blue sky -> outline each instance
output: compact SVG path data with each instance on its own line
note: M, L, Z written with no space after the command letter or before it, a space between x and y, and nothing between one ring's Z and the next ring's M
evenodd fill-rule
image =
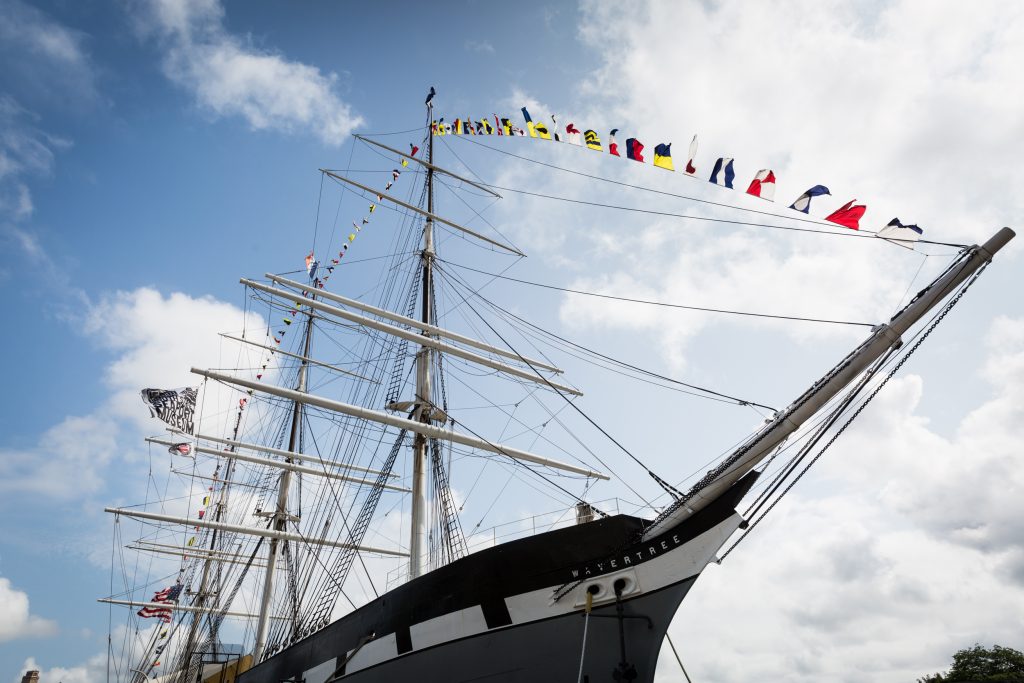
M876 230L893 216L925 226L927 238L959 242L979 241L1024 212L1016 182L1024 146L1017 67L1024 57L1024 12L1015 6L917 2L795 2L776 8L710 3L483 3L256 3L172 0L111 3L2 1L0 13L0 282L8 310L4 411L0 412L0 508L8 521L0 546L0 635L0 676L16 679L28 659L66 683L101 681L107 612L92 601L108 590L110 521L99 510L112 502L137 499L145 417L128 399L140 386L189 382L187 364L215 364L219 324L245 305L237 277L297 269L312 240L322 167L376 168L382 162L363 146L354 150L348 133L402 131L421 125L424 91L435 85L439 114L564 114L581 128L637 130L646 142L673 141L677 168L693 133L701 134L701 168L718 156L735 156L743 186L758 168L773 167L780 179L776 210L819 181L834 190L814 211L820 216L855 196L870 206L865 226ZM1020 617L1024 610L1024 535L1019 454L1024 347L1020 245L1008 249L856 433L785 511L794 524L768 528L734 563L709 576L677 630L700 680L838 678L833 665L882 681L923 674L944 667L947 654L976 640L1019 647ZM487 216L531 256L514 270L520 277L620 295L753 310L874 321L892 312L906 290L942 268L950 250L921 253L627 215L509 195ZM656 370L779 406L861 338L848 330L672 314L518 289L501 299L571 337ZM596 387L587 409L663 472L688 473L755 425L757 417L642 391L599 375L576 377ZM458 169L452 151L497 185L725 218L721 210L588 183L452 141L437 153ZM757 201L651 168L628 168L620 160L518 139L512 151L604 176L754 208ZM740 636L763 657L738 662L709 647L721 631L688 625L764 592L765 576L775 589L746 614ZM942 629L950 604L967 613L962 634ZM811 642L823 660L811 662L791 645ZM765 637L749 623L806 638ZM370 234L359 241L376 254L386 242ZM441 195L455 216L470 217L451 197ZM877 617L854 610L856 591ZM876 635L855 646L849 628ZM951 586L970 574L971 586L957 594ZM453 243L455 256L476 257ZM400 148L413 138L388 137Z

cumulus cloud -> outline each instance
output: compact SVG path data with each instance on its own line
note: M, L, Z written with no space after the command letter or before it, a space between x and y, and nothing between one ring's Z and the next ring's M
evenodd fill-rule
M900 0L872 10L851 1L751 7L716 3L651 3L632 7L596 0L582 3L580 36L599 52L602 66L581 81L572 99L579 108L577 126L619 128L619 138L637 134L650 149L658 142L675 142L677 167L693 133L701 134L698 181L562 146L531 145L531 158L676 194L786 214L785 206L808 186L823 182L834 192L812 211L820 216L855 196L870 207L862 226L875 230L894 216L921 224L932 239L964 242L984 240L1024 207L1012 184L1024 146L1014 65L1021 63L1024 8L994 11ZM948 667L951 653L975 642L1015 644L1024 607L1024 507L1019 469L1024 377L1024 321L1000 317L987 333L988 358L977 379L987 381L987 393L975 390L950 398L951 422L932 424L924 379L911 375L894 379L823 461L721 567L710 567L680 610L672 634L694 681L910 680ZM883 320L947 262L952 251L935 247L915 253L863 240L809 237L675 218L600 210L508 194L496 210L517 243L561 272L561 285L623 296L743 310L869 322ZM763 331L784 334L800 348L853 344L864 330L685 314L566 295L560 317L578 335L616 331L657 340L663 353L649 361L692 370L697 340L713 347L722 334L749 339ZM642 192L508 161L496 183L580 199L715 218L780 222L733 210ZM759 168L772 167L780 179L775 206L703 183L717 156L735 156L741 188ZM685 680L666 648L659 669L660 682ZM535 121L549 111L525 90L511 98L527 104ZM994 267L1013 268L1021 246L1011 243ZM792 351L777 361L792 364Z
M224 9L218 0L154 0L140 4L139 20L142 31L157 35L164 49L163 70L168 78L191 93L201 108L219 117L242 116L254 130L277 130L288 132L311 131L327 144L338 145L363 121L338 94L339 78L335 73L323 73L320 69L258 48L226 31L223 26Z
M28 448L0 450L0 490L9 494L39 494L62 500L82 499L103 490L109 468L116 459L129 459L138 449L133 443L128 447L118 439L125 433L135 436L140 430L161 431L160 422L150 419L138 395L143 387L173 388L201 383L189 370L190 366L211 367L221 365L222 354L230 354L232 364L238 361L237 348L223 349L216 334L221 331L261 328L261 318L210 297L195 298L177 292L166 296L152 289L142 288L129 292L117 292L89 305L82 320L74 321L88 338L114 353L104 375L111 394L91 415L69 416L44 432L37 443ZM211 389L210 405L222 405L221 389ZM222 426L228 415L214 412L212 430Z
M1012 85L1016 66L1024 59L1024 6L979 11L958 3L903 0L875 7L853 2L810 3L749 7L724 3L649 3L641 9L598 0L583 3L581 35L585 42L602 50L603 67L580 87L605 105L599 120L640 129L647 136L681 143L700 132L705 171L716 156L735 156L740 178L751 177L758 168L772 166L779 177L780 201L790 200L812 184L824 183L833 190L835 205L856 197L869 203L868 225L884 225L893 214L914 219L939 238L983 238L1010 216L1019 215L1024 201L1012 189L1013 165L1024 149L1024 122L1017 114L1023 96ZM650 40L655 35L670 35L670 40ZM700 62L713 55L713 67Z
M876 15L855 2L748 7L711 3L650 3L637 8L598 0L582 3L580 37L600 52L602 66L579 83L574 100L580 109L577 126L619 127L619 138L637 134L649 147L674 140L678 166L691 136L699 132L698 180L624 163L613 164L583 150L531 147L531 156L588 173L711 201L794 216L783 207L812 184L825 183L834 194L818 200L815 213L820 217L854 196L869 206L862 227L876 230L894 216L920 223L930 238L955 241L982 240L1024 207L1012 184L1024 145L1012 67L1024 58L1022 43L1011 38L1024 30L1024 10L977 12L949 2L942 11L913 0L886 4ZM899 304L926 252L935 256L920 271L919 285L951 251L927 246L917 254L864 240L808 237L693 220L632 215L509 195L497 212L515 226L517 242L577 279L571 285L619 295L750 311L868 322L883 319ZM534 167L509 165L502 169L499 184L584 199L710 218L794 225L783 220L641 192ZM657 334L674 368L686 368L689 343L702 332L727 320L697 315L665 316L654 310L570 297L563 306L563 320L584 333L637 330ZM777 206L702 183L717 156L735 156L741 188L758 168L772 167L779 178ZM771 328L801 342L856 335L837 327L773 324L750 319L745 328ZM553 111L515 87L512 100L530 103L535 120ZM716 55L713 64L697 62L704 55ZM672 40L649 40L652 35L672 35ZM758 47L720 50L722 45ZM928 13L927 22L909 19Z
M30 613L29 597L25 593L14 588L9 579L0 576L0 643L17 639L49 636L57 634L57 624L53 621L39 617Z
M720 567L710 566L682 608L672 631L677 642L685 643L686 664L696 679L709 681L760 680L812 681L909 680L947 667L952 652L977 642L1015 645L1024 611L1024 483L1018 461L1024 434L1020 386L1024 386L1024 319L998 318L987 335L989 355L981 372L993 388L991 396L963 417L950 438L939 435L919 409L925 383L915 374L892 381L818 467ZM663 657L661 681L682 681L673 662Z
M57 666L46 668L33 657L27 658L22 666L19 674L12 679L11 683L18 683L23 673L32 670L40 670L40 680L45 682L56 681L63 683L100 683L107 680L107 656L103 653L99 653L81 664L70 667L63 667Z
M180 293L163 294L151 288L141 288L130 292L118 292L104 297L90 307L83 321L83 332L116 355L105 371L105 382L113 390L109 406L118 417L138 416L142 423L152 425L141 406L138 391L145 386L168 388L198 384L200 379L188 371L190 367L221 367L225 353L235 362L236 345L222 346L216 333L228 330L259 329L263 320L255 314L244 314L235 306L210 297L193 297Z

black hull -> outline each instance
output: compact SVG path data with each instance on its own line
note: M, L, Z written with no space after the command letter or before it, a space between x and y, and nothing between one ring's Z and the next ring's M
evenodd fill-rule
M402 681L576 681L579 671L587 591L593 592L594 608L589 621L584 670L590 681L609 680L621 661L619 627L624 629L627 663L635 667L638 681L652 681L662 641L678 606L702 570L743 521L733 508L757 478L750 474L701 511L652 538L641 538L645 521L622 515L537 535L477 552L407 583L278 652L239 677L240 683L300 683ZM617 617L616 590L620 590L624 619Z
M583 680L594 683L614 680L613 675L621 661L619 622L614 604L594 609L589 620L585 650L583 640L585 619L580 612L516 626L511 626L414 652L382 664L346 676L341 680L353 683L393 683L399 681L415 681L419 683L461 683L475 681L490 683L545 683L552 680L574 683L579 679L581 653L583 657ZM636 668L636 683L653 683L658 657L667 629L681 602L695 581L693 578L623 603L623 621L627 662Z

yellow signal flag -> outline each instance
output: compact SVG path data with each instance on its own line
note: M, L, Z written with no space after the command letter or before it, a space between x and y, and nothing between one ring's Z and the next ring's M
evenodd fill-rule
M408 160L403 158L401 161L401 165L404 167L407 167L408 165Z
M593 130L588 130L584 132L584 139L586 146L590 149L597 151L603 151L598 134Z
M188 540L187 545L188 547L192 547L195 545L196 541L196 537L194 536Z
M656 146L654 152L654 165L670 171L674 171L674 167L671 156L671 143L663 143Z
M531 138L536 138L538 135L535 125L527 109L524 106L521 110L524 117L528 133ZM507 130L505 134L509 134Z
M550 132L547 127L543 122L537 122L532 124L534 129L536 132L538 137L545 140L551 140L551 136Z
M349 241L349 242L353 242L356 236L355 233L350 233L348 237Z

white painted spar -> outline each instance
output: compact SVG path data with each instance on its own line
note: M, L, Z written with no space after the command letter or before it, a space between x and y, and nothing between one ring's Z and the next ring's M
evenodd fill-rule
M424 322L324 290L316 290L316 297L324 299L366 312L391 321L419 329L429 334L445 338L497 355L522 362L539 369L561 374L562 370L545 362L522 356L512 351L500 348L437 326ZM308 286L286 278L267 273L266 277L276 283L300 292L308 290Z
M479 233L445 218L398 199L392 196L325 169L320 169L323 173L335 179L354 186L377 196L379 200L386 200L429 219L443 224L521 257L527 256L516 248L485 236Z
M202 520L130 509L107 507L105 512L132 517L188 526L199 527L289 541L299 544L310 545L316 545L339 548L353 548L359 551L384 555L403 557L408 557L408 553L394 550L365 546L358 546L348 543L322 538L311 538L301 535L264 528L245 526L207 520Z
M202 434L193 436L170 428L171 433L178 434L189 440L194 439L224 444L237 449L249 450L277 455L297 460L306 461L337 468L362 472L376 475L380 475L381 471L340 462L323 459L319 456L307 454L231 439ZM389 478L396 478L400 475L390 473Z
M262 458L241 453L199 446L193 446L196 452L202 453L228 459L233 459L278 469L301 473L313 476L321 477L368 486L375 486L374 481L349 476L327 469L318 469L284 461ZM383 483L382 488L387 490L408 493L410 489ZM174 442L168 440L152 438L144 439L148 442L166 446L172 446Z
M537 373L520 369L419 333L411 331L336 307L315 299L303 299L302 304L323 313L394 336L431 349L454 356L508 375L536 383L542 386L575 396L582 396L582 392L574 388L548 379ZM267 286L255 281L243 278L239 282L251 288L278 297L294 301L294 294L289 291Z
M598 472L558 461L476 437L382 412L329 399L312 394L287 389L218 372L192 368L191 373L294 401L319 407L336 412L403 429L429 437L443 440L506 456L516 460L529 462L608 481L608 476Z
M114 605L134 607L148 607L154 609L168 609L175 611L194 613L215 613L230 617L239 618L256 618L257 615L248 613L228 611L224 612L215 608L205 608L173 603L160 603L102 598L96 602ZM285 620L289 617L271 617L278 620Z
M422 166L429 169L448 176L461 182L485 192L500 200L502 196L489 187L482 185L458 175L453 172L429 162L423 160L406 152L401 151L359 134L352 136L357 139L384 149L401 156Z

